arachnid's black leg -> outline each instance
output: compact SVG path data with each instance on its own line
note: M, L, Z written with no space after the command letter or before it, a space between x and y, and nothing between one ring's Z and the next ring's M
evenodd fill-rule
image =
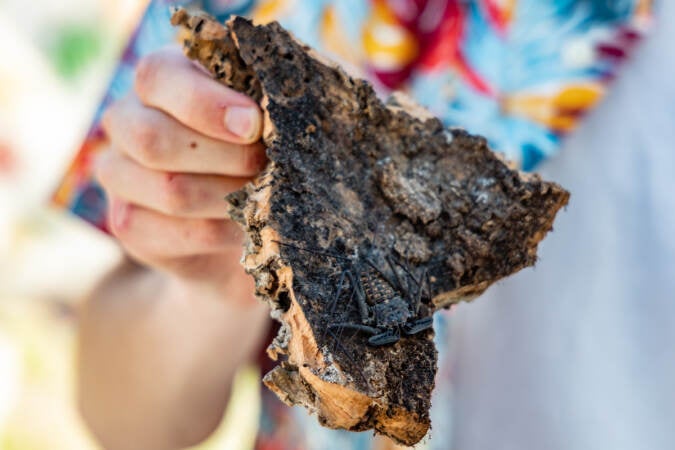
M350 279L352 286L351 293L347 302L345 305L345 309L349 308L350 303L351 304L355 297L363 297L366 295L362 293L363 290L361 286L357 283L358 281L350 270L344 270L343 275ZM338 337L341 338L344 330L344 327L338 325L339 329L338 333ZM324 336L325 334L329 327L325 327ZM333 313L330 318L335 317ZM360 305L358 308L361 314ZM335 349L335 345L334 343L333 352ZM367 316L367 309L366 314Z
M367 325L348 323L338 323L334 324L328 325L328 329L338 328L345 329L351 329L365 332L370 334L375 335L381 332L381 330L377 328L368 326Z
M402 326L403 333L406 335L414 335L430 328L433 326L433 316L422 318L408 322ZM415 316L419 315L419 311L421 303L425 281L428 287L429 294L430 292L428 271L425 269L420 279L422 282L419 286L417 294L414 300L413 309Z
M421 303L422 296L424 285L424 279L428 280L427 271L426 269L425 269L420 279L422 281L419 285L418 289L417 294L414 301L413 308L414 315L416 316L419 314L419 310Z
M419 309L421 301L422 291L422 286L420 285L415 296L410 299L413 301L412 306L413 315L416 316L419 314Z
M337 344L337 342L341 342L341 341L343 334L344 328L342 327L340 327L337 332L337 336L331 329L330 331L334 338L335 338L334 345L332 351L335 351ZM328 326L327 329L328 330L329 330Z
M341 274L340 278L338 282L336 293L331 303L330 312L331 318L335 312L339 298L343 290L345 278L349 272L346 268Z
M415 284L419 286L421 282L417 280L408 267L400 262L396 261L394 262L413 280Z
M408 322L402 326L403 333L409 336L417 334L428 329L432 328L433 324L433 316L423 318Z
M374 336L370 337L368 340L369 345L376 347L388 345L392 344L400 340L400 333L397 326L394 328L388 329L384 332Z
M408 293L407 292L407 285L405 288L399 277L394 265L391 260L390 256L389 255L385 257L385 260L390 268L394 276L397 283L397 289L401 292L407 297Z
M361 368L355 361L351 355L342 344L339 339L331 329L329 332L333 338L336 345L344 353L347 358L354 366L359 372L361 376L370 389L372 388L368 379L365 375Z
M369 319L369 312L365 292L358 276L350 272L347 272L347 276L354 287L354 292L356 295L356 299L358 307L359 313L362 323L367 323Z
M316 250L301 247L293 244L283 243L279 241L273 240L272 242L276 243L281 246L289 247L294 249L316 255L325 256L331 257L340 260L349 260L349 258L347 257L337 255Z
M335 309L336 309L340 294L342 293L345 278L348 271L346 268L341 274L340 278L338 282L337 289L329 308L330 313L330 318L334 317ZM327 331L327 327L322 335L322 339L325 340L326 333Z

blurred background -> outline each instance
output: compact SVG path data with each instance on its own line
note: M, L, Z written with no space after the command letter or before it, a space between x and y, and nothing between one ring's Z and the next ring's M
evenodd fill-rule
M121 254L111 240L78 219L50 209L48 200L85 134L124 44L147 3L142 0L0 0L0 118L0 450L60 449L79 450L96 448L77 415L73 388L74 326L79 302L95 281L117 261ZM239 410L238 434L229 433L226 426L211 440L200 448L246 448L245 441L254 434L246 432L246 416L254 425L256 412L249 406ZM237 389L244 398L256 391L255 373L241 378L252 381L253 389Z
M78 304L98 279L122 257L113 241L80 220L49 208L49 198L80 145L105 90L123 46L148 2L141 0L0 0L0 89L0 450L96 449L77 413L73 385L76 323ZM198 449L244 449L252 445L258 414L258 374L250 368L240 374L229 409L237 411L236 422L228 412L218 433ZM536 323L544 323L541 317L547 313L551 324L560 324L550 332L563 349L570 342L581 342L583 335L570 325L575 320L578 304L570 300L576 291L570 291L568 301L550 309L543 301L538 309L525 302L508 304L503 312L515 317L520 304L525 318L537 316ZM600 254L591 247L583 249L584 242L595 242L591 237L571 247L568 243L577 241L574 232L597 220L573 205L558 228L558 244L552 243L549 259L556 259L555 254L579 258L582 253ZM593 176L579 170L578 178L564 177L584 161L585 147L595 129L604 143L604 122L589 126L573 147L578 149L558 162L564 185L594 193ZM597 239L603 250L623 248L611 239L640 235L627 225L623 232L605 233L605 222L616 228L626 219L613 221L608 209L600 209L603 218L594 229L608 240ZM498 303L484 300L471 307L474 318L462 316L477 334L467 341L479 342L492 322L480 315ZM607 341L631 344L632 334L605 318L605 310L597 307L593 323L609 329ZM533 273L525 274L497 294L521 298L521 291L536 284ZM624 103L607 104L603 114L640 103L645 98L657 99L664 94L646 89ZM558 279L555 264L537 269L542 297L549 295L549 284ZM601 194L585 197L587 211L609 203L614 197ZM514 330L522 330L526 353L536 346L528 342L530 329L513 319ZM589 355L588 366L602 365L600 343ZM656 123L664 128L671 127L673 112L671 105ZM633 73L635 87L651 86L651 78ZM653 62L669 38L664 34L650 57ZM587 324L588 342L599 342L597 329ZM643 109L635 108L636 120L653 121ZM502 344L509 341L496 334L495 354L502 354ZM476 381L475 392L487 392L481 377L470 375ZM541 350L547 359L555 347L542 340ZM605 166L604 155L600 152L589 168ZM637 154L648 138L642 135L634 139ZM673 259L665 261L662 279L669 277ZM607 285L611 285L619 272L607 269ZM614 311L612 294L607 295L605 308ZM651 145L656 150L665 152L671 145ZM482 366L475 366L476 373L491 376ZM621 192L626 180L622 178L614 183ZM621 257L604 257L618 266ZM663 171L662 180L672 179L672 173ZM572 349L560 355L577 355ZM635 284L638 291L649 283ZM569 318L568 322L558 320L557 315ZM584 319L588 322L590 314L586 308ZM584 56L584 48L573 47ZM653 280L652 274L644 274L645 279ZM499 365L499 357L489 359ZM607 385L603 377L598 386Z
M139 14L144 2L137 0L37 0L29 3L19 0L2 0L0 4L0 92L0 449L89 449L94 447L76 413L72 387L75 306L94 281L120 257L114 244L77 220L49 210L48 199L88 127L126 34Z

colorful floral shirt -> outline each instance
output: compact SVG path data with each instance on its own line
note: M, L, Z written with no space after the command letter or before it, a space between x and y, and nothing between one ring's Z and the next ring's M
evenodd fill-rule
M530 170L559 150L562 138L576 127L582 117L603 97L622 62L648 28L652 17L652 1L648 0L210 0L202 0L199 5L222 20L233 14L247 15L260 22L278 20L299 38L344 64L355 67L368 77L383 96L395 89L406 90L450 126L458 126L486 137L494 150L502 152L524 170ZM105 229L105 200L103 192L91 178L90 162L105 140L97 121L108 104L126 94L132 85L135 65L139 58L173 40L176 32L169 25L169 6L184 2L153 0L125 52L85 143L55 196L55 201L99 228ZM257 443L257 449L372 449L372 434L341 432L322 428L304 409L286 407L263 389L263 411ZM435 428L423 445L429 448L447 448L452 430L452 399L450 365L447 350L447 320L443 312L436 315L436 342L441 354L431 416Z

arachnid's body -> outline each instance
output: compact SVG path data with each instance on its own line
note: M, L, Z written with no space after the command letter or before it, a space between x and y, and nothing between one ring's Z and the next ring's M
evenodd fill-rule
M351 285L349 300L356 301L360 323L344 322L330 324L327 328L352 329L373 335L368 340L369 345L377 347L392 344L400 340L401 335L411 336L432 328L433 320L430 314L420 318L420 307L431 300L425 290L425 286L428 292L428 278L424 273L418 281L404 265L385 257L391 271L391 276L378 268L374 262L367 258L364 263L368 266L361 270L361 264L353 264L342 273L331 309L335 310L337 302L344 289L344 277L348 278ZM404 270L403 280L399 277L397 266Z
M385 301L381 303L377 303L373 306L374 318L376 325L383 327L392 327L397 326L402 323L406 323L411 316L410 308L407 302L397 296Z

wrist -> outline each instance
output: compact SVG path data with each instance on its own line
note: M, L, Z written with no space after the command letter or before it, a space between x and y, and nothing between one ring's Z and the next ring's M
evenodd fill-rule
M173 273L161 272L156 273L162 280L166 295L170 295L189 300L198 297L204 300L213 300L222 302L239 309L248 309L260 305L254 294L254 280L241 269L237 267L237 272L229 276L202 278L188 277Z

